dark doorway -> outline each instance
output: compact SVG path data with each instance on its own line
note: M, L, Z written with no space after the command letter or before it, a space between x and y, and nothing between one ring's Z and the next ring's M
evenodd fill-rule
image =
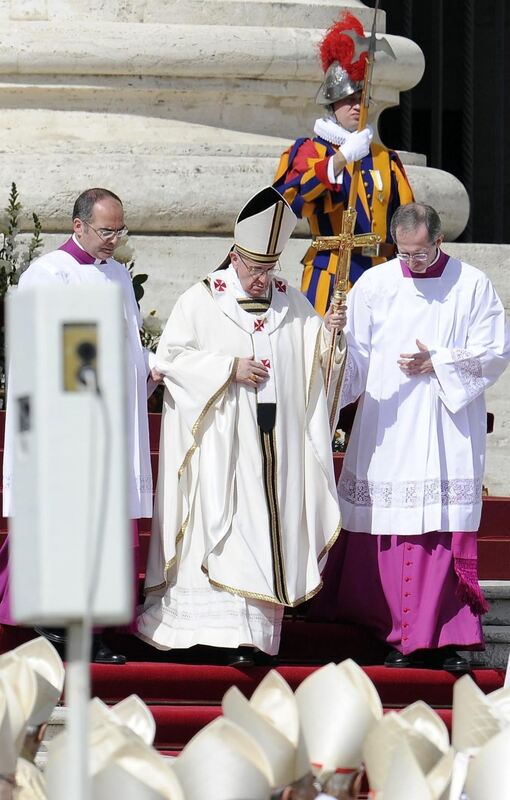
M426 154L429 166L443 169L455 175L465 186L471 199L471 217L460 241L510 243L510 148L506 146L504 131L510 129L510 111L505 91L510 77L510 52L505 52L505 41L510 35L510 6L503 0L382 0L381 7L386 13L386 28L388 33L405 36L414 40L424 52L426 63L425 73L418 87L402 94L400 108L386 110L381 117L380 131L382 139L387 146ZM373 0L366 0L365 5L373 7Z

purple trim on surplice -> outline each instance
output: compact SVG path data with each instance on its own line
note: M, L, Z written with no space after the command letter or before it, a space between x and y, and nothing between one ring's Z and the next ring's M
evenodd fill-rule
M442 275L450 256L440 250L439 252L439 256L435 262L423 273L418 273L411 271L407 263L401 260L400 261L403 277L416 279L431 278L438 278Z
M71 236L67 241L58 248L72 256L77 262L83 265L94 264L96 260L96 258L87 252L76 243Z

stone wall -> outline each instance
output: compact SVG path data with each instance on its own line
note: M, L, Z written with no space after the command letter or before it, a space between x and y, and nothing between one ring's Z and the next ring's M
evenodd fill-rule
M106 185L124 197L132 230L138 233L206 234L229 233L236 213L254 188L271 182L278 155L294 137L310 131L318 111L314 99L321 76L316 47L324 29L343 7L355 11L368 28L373 13L358 0L315 0L179 0L0 0L0 187L16 180L27 206L41 209L46 230L65 231L74 196L89 185ZM387 34L397 61L382 56L375 69L371 121L375 127L383 109L398 104L399 93L418 83L425 67L421 51L412 41ZM465 225L469 206L462 185L446 173L431 174L417 154L403 154L417 197L427 196L443 213L447 234L454 239ZM384 15L380 14L378 29L384 31Z

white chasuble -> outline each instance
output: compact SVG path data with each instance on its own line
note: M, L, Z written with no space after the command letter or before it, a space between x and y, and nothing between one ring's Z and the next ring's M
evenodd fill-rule
M321 585L320 570L341 526L334 478L328 412L320 361L324 345L321 320L305 297L281 280L273 280L271 302L266 312L256 316L240 308L230 269L213 272L207 282L196 284L176 302L157 351L156 368L165 375L165 393L155 511L147 571L145 609L138 621L140 636L159 647L186 647L198 643L229 647L251 643L269 652L276 652L279 644L271 639L283 605L294 606L316 593ZM270 507L266 496L267 456L262 449L256 402L276 402L276 420L271 442L270 464L275 492L275 507ZM239 357L251 357L267 362L270 378L262 391L234 382ZM335 361L337 383L345 355L341 352Z
M147 407L147 378L149 371L149 353L142 347L140 336L141 321L129 274L125 267L111 258L102 263L80 263L68 253L62 250L56 250L35 260L21 277L18 291L41 285L59 283L66 285L112 281L120 284L122 288L126 331L126 384L128 436L128 463L130 512L132 519L152 516L152 476L150 458ZM4 462L4 516L11 516L15 513L11 501L12 461L12 417L8 409L6 424L6 450Z
M338 488L344 529L355 532L407 535L420 534L431 531L477 531L480 522L482 481L484 473L486 426L485 389L492 385L505 369L510 356L510 341L503 306L485 273L450 257L440 277L407 278L397 258L363 274L349 294L346 334L349 350L341 404L360 400ZM397 365L400 355L418 352L417 339L429 348L435 373L407 377Z

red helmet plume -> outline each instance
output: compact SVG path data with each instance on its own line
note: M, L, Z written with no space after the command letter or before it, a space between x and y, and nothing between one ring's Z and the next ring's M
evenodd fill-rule
M357 61L352 64L352 59L355 53L355 46L350 36L345 35L344 31L353 31L359 35L364 37L364 32L362 24L356 17L349 12L345 12L340 19L328 29L319 46L320 58L325 73L333 62L337 61L353 81L361 81L363 78L368 51L363 51Z

